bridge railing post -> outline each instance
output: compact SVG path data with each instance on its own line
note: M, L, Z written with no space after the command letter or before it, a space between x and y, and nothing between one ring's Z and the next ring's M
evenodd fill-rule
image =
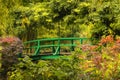
M38 40L37 43L37 49L35 51L35 55L38 55L40 52L40 40Z
M55 53L55 48L54 44L55 46L55 41L53 39L52 43L53 47L52 48L52 52Z
M58 40L58 48L59 46L58 54L60 54L60 47L61 49L60 44L60 37Z
M74 41L75 40L71 39L71 43L72 45L71 46L71 50L74 51L74 45L73 47Z
M83 44L83 40L84 39L80 38L80 44Z

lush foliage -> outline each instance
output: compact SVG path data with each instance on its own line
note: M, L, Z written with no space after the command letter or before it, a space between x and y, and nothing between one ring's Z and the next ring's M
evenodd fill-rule
M17 53L22 52L22 45L21 41L17 38L10 37L4 38L0 38L0 75L0 79L2 79L1 77L7 78L8 76L8 80L27 80L25 79L34 80L57 80L94 80L118 80L120 77L120 53L120 41L119 37L120 33L120 0L0 0L0 36L13 35L18 37L23 41L39 38L63 37L69 37L73 36L78 37L90 37L99 39L100 40L93 42L97 44L92 46L88 44L84 45L83 44L81 48L76 49L75 53L71 56L70 55L70 59L64 60L51 60L47 61L41 60L36 62L32 62L29 57L26 57L22 59L19 63L17 63L18 61L16 55ZM111 36L106 36L109 35Z
M5 0L7 1L0 0L1 1L0 6L1 11L0 14L3 16L0 16L1 23L0 26L0 32L1 36L4 35L15 35L19 37L23 40L29 40L37 38L54 37L60 37L58 36L65 37L75 36L78 37L90 37L101 38L101 36L111 34L115 36L120 34L119 30L120 32L119 23L120 25L119 17L120 9L119 11L120 4L119 6L120 1L118 0L114 1L108 0L100 0L96 1L92 0L39 0L41 1L35 0L19 0L13 1L15 0L9 1Z
M83 66L81 66L81 68L85 73L85 77L84 75L85 80L87 77L87 80L102 80L100 79L107 80L116 80L120 78L119 74L120 68L119 70L120 64L119 66L120 58L120 41L119 43L120 39L119 38L115 40L114 41L113 36L106 36L108 37L103 37L99 43L99 44L92 46L88 45L90 46L86 45L89 47L86 47L82 46L85 48L81 49L85 52L85 54L80 56L80 59L81 57L84 61Z
M109 34L115 35L113 36L119 35L119 17L120 13L119 15L120 12L119 5L120 7L119 2L120 4L119 0L114 1L110 0L100 0L102 1L98 1L94 2L94 3L91 10L90 18L93 24L94 24L93 31L92 30L93 37L99 38L100 37L103 35L111 35Z
M96 45L90 45L86 44L81 46L81 48L76 48L76 50L69 58L65 59L47 60L31 61L31 60L27 55L25 58L21 59L19 59L20 61L19 63L13 66L12 65L11 71L8 72L8 80L23 80L27 79L32 80L69 80L106 80L118 80L120 77L120 56L120 39L118 38L114 40L113 36L109 35L110 36L104 37L102 38L100 42Z
M20 62L20 63L15 66L15 68L13 68L14 72L10 72L9 75L10 75L9 79L12 80L18 80L22 79L23 80L27 79L32 80L64 80L62 79L67 80L71 80L75 79L78 80L80 72L79 68L79 64L80 60L79 62L78 58L74 59L73 58L69 59L65 59L63 60L59 59L55 60L41 60L36 63L35 62L31 62L30 58L26 57Z

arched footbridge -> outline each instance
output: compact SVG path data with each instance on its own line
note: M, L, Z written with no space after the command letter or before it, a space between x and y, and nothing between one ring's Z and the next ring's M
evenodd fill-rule
M83 44L85 42L89 41L89 38L80 38L72 37L70 38L52 38L38 39L25 42L24 43L24 49L23 53L19 54L19 57L23 57L25 55L29 55L33 60L46 59L53 59L60 58L62 56L71 54L72 51L74 51L74 48L79 45Z

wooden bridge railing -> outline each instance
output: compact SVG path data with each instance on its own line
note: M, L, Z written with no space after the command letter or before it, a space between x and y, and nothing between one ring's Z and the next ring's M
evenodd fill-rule
M80 42L80 44L83 44L84 39L85 40L90 40L87 38L78 38L72 37L74 38L55 38L41 39L34 40L25 42L24 43L25 49L24 47L25 51L26 52L22 52L28 54L28 53L32 53L31 56L33 57L37 57L42 55L43 57L43 55L48 56L44 54L41 54L41 50L44 48L52 48L52 51L50 56L47 57L52 58L56 57L55 56L59 57L57 55L61 54L60 53L60 51L61 47L66 46L71 47L71 50L74 51L74 47L78 45L76 44L75 43L76 40ZM64 44L63 41L66 41ZM40 58L42 58L41 56Z

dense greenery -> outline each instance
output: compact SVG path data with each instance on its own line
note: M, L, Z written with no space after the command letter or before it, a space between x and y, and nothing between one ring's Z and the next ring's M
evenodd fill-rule
M25 58L17 65L12 69L16 69L15 70L14 72L10 72L9 75L10 75L9 79L12 80L17 80L21 79L23 80L27 79L32 80L64 80L62 79L67 80L73 80L73 79L77 80L81 77L79 77L80 73L81 73L79 68L78 65L79 67L79 62L80 62L77 57L74 61L74 59L66 60L68 59L60 60L62 59L54 60L40 60L40 61L36 63L32 62L31 61L27 56L26 58Z
M11 0L12 1L6 0L0 0L0 7L1 11L0 14L1 14L0 18L1 22L0 27L0 32L1 36L6 35L14 35L19 37L23 40L29 40L37 38L52 37L59 37L57 36L66 37L74 36L81 37L92 37L99 38L104 35L107 35L112 34L116 36L117 34L118 36L120 32L119 23L119 15L120 11L119 6L120 8L119 0L114 1L110 0L96 0L98 1L92 0L15 0L17 1ZM29 33L30 35L30 36L28 35Z
M0 0L0 37L11 36L17 36L13 38L8 37L6 38L0 38L0 80L2 79L15 80L27 80L25 79L34 80L89 80L116 80L120 79L120 54L119 56L120 50L120 38L119 40L120 32L120 0ZM21 42L18 38L19 38L23 41L26 41L38 38L42 38L63 37L74 37L72 36L79 37L84 37L100 39L99 40L97 44L93 46L89 45L83 45L78 48L68 59L48 60L41 60L33 62L28 56L22 59L17 60L16 54L22 50L23 46Z
M8 80L23 80L27 79L32 80L102 80L118 80L120 77L120 56L120 39L118 38L117 37L115 41L113 38L113 36L106 36L108 37L103 37L97 45L93 45L85 44L81 46L81 50L80 48L76 48L75 52L67 58L65 59L47 60L31 61L31 59L27 56L21 59L19 59L19 62L10 64L13 65L10 67L9 65L9 69L6 76ZM13 56L14 58L9 60L13 60L14 63L14 60L15 56ZM6 62L4 58L2 58L3 61ZM11 62L7 62L8 65Z

